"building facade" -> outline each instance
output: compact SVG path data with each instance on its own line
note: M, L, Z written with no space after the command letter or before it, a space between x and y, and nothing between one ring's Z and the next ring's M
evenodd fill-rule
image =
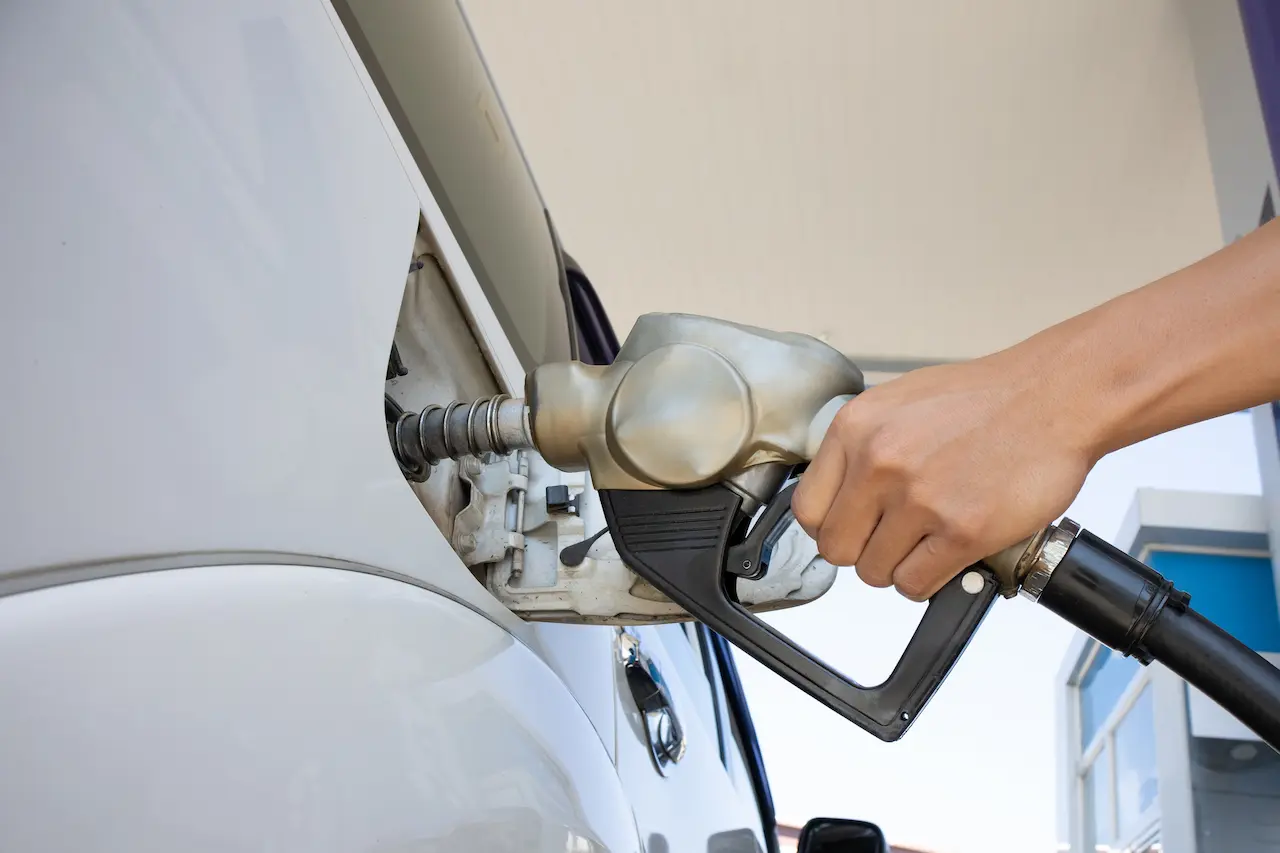
M1182 853L1267 853L1280 850L1280 756L1207 697L1158 664L1145 667L1080 634L1070 648L1059 675L1059 793L1070 850ZM1192 607L1280 666L1280 616L1269 541L1267 502L1260 496L1140 490L1116 544L1148 564L1191 595Z
M1058 720L1060 835L1071 852L1267 853L1280 850L1280 756L1213 702L1159 664L1145 667L1079 635L1067 653L1058 678ZM1155 568L1192 596L1190 605L1280 666L1280 602L1277 598L1280 555L1280 467L1280 405L1275 403L1252 410L1262 496L1139 491L1116 545ZM1280 155L1280 4L1265 0L1184 0L1224 244L1230 243L1274 217Z

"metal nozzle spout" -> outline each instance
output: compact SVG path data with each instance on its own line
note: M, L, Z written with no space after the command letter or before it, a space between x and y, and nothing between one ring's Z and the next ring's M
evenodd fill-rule
M1054 528L1050 526L1023 540L995 554L983 559L983 563L992 571L1000 585L1001 594L1007 598L1015 596L1018 592L1024 579L1027 575L1045 539Z
M524 400L501 394L467 403L454 402L444 406L431 405L419 412L405 412L390 426L391 440L396 457L408 478L419 483L429 477L432 465L442 460L484 456L490 454L506 455L515 451L534 448L530 426L528 408Z

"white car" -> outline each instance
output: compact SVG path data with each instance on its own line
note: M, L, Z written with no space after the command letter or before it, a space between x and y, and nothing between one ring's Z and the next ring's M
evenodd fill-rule
M414 853L433 851L776 851L770 790L729 646L630 575L604 538L569 565L560 552L601 527L588 480L554 472L532 454L402 472L389 446L387 425L401 410L520 391L526 371L549 360L608 361L618 342L587 279L562 250L459 6L448 0L218 0L50 0L6 4L0 15L3 307L0 311L0 851L248 851ZM793 580L756 591L761 610L803 602L823 593L831 578L797 551ZM876 851L885 843L872 824L815 823L801 849Z

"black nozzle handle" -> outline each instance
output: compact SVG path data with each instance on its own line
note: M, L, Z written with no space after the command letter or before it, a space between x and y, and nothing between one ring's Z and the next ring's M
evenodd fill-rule
M902 737L941 685L984 618L999 589L992 573L980 564L957 576L931 599L916 630L889 678L877 685L861 685L819 659L755 616L735 599L738 577L752 577L764 563L777 525L788 523L793 484L774 497L751 532L742 535L741 496L720 485L689 491L601 491L601 502L614 542L627 565L712 630L814 698L882 740L895 741Z

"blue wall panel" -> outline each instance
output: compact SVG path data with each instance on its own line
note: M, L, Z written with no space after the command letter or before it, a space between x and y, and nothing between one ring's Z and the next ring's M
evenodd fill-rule
M1191 594L1191 607L1235 636L1256 651L1280 652L1280 613L1277 609L1276 587L1270 558L1155 551L1148 554L1147 562L1181 589Z

